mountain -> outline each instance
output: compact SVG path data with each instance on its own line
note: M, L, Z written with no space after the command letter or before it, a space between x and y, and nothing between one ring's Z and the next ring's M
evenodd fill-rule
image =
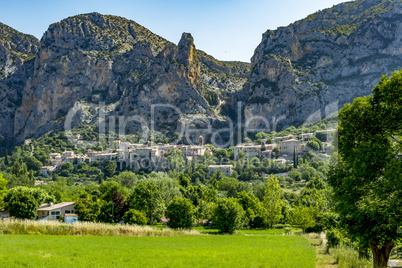
M282 27L274 31L269 30L265 33L251 60L251 74L246 87L247 97L245 111L245 117L260 115L270 119L283 117L278 124L279 128L301 124L310 117L320 112L324 116L347 103L352 102L354 98L370 94L373 88L378 82L382 74L388 74L402 67L402 3L398 0L357 0L338 5L311 15L286 27ZM265 124L260 120L255 120L252 126L257 127Z
M215 87L227 91L240 91L249 74L249 64L220 62L203 52L196 50L192 36L184 32L179 44L175 45L134 22L120 17L92 13L71 17L51 25L42 38L34 62L34 73L26 83L22 96L21 105L15 116L14 134L20 141L27 137L42 134L53 129L61 129L66 115L71 108L76 106L92 109L92 113L84 109L71 121L77 124L83 120L91 124L96 124L98 118L92 115L97 114L102 106L92 104L104 103L108 117L115 116L138 116L134 121L126 122L125 131L133 133L141 129L141 122L147 122L146 128L150 128L150 121L153 104L164 104L176 107L184 114L204 114L210 106L204 97L205 92L214 91ZM156 128L173 133L178 127L180 113L168 107L160 107L156 112Z
M368 95L383 74L388 74L402 67L402 3L395 0L358 0L338 5L311 15L286 27L270 30L263 34L262 41L255 51L250 63L219 61L201 50L197 50L192 35L184 32L177 45L166 40L133 21L121 17L91 13L74 16L50 25L40 41L32 36L21 33L0 23L0 144L22 142L25 138L36 137L53 130L62 130L65 124L78 125L83 123L118 132L135 133L139 131L147 132L153 127L156 132L170 136L184 125L191 138L197 140L199 135L204 134L208 143L213 130L228 129L231 123L244 123L245 119L251 119L249 128L263 128L265 118L271 123L276 121L277 131L292 125L298 126L310 118L328 115L357 97ZM213 138L223 143L230 137L230 133L223 131ZM243 122L238 122L239 110ZM239 109L238 102L244 104Z

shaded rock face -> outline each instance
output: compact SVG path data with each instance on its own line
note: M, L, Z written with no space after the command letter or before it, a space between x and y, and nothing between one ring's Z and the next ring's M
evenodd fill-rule
M279 129L292 125L299 125L317 112L324 116L350 102L356 97L369 95L374 86L378 83L382 74L388 74L402 67L402 5L400 1L369 0L363 1L359 0L352 2L341 4L312 15L287 27L281 28L275 31L267 31L263 36L261 44L257 48L251 62L251 73L249 81L245 87L248 97L245 112L246 117L262 115L270 121L283 117L278 124ZM259 120L254 120L253 127L263 127L264 123Z
M5 25L0 23L0 124L1 128L0 133L0 143L12 139L14 134L13 130L15 111L21 104L22 93L24 85L28 77L32 76L33 72L33 59L38 50L39 40L32 36L23 34Z

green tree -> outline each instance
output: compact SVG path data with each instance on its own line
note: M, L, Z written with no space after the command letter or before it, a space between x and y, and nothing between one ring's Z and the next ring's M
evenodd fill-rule
M76 201L74 205L75 211L78 216L80 221L84 221L93 222L97 220L100 213L101 205L101 203L95 198L94 197L95 200L87 198L82 198L77 201Z
M8 182L7 180L3 178L3 174L0 174L0 211L4 210L5 206L4 200L3 199L5 195L6 195L8 191L7 186Z
M105 161L104 166L105 173L108 177L112 177L116 171L117 165L114 161Z
M227 177L223 177L218 183L218 190L226 192L228 197L237 197L237 193L239 185L239 183L237 179L235 178Z
M155 217L160 217L164 209L164 205L163 196L160 190L155 183L156 182L150 181L152 182L142 182L138 184L129 198L129 206L140 211L143 211L146 215L151 224L156 220Z
M243 225L244 219L244 211L241 205L237 201L236 199L232 198L222 198L217 200L215 208L213 213L213 217L212 221L214 225L220 232L232 234Z
M113 177L113 179L121 184L122 186L130 188L136 186L138 182L138 175L130 171L125 171Z
M274 147L276 148L272 148L274 149L272 150L275 155L276 160L280 155L281 151L280 151L279 147Z
M339 160L337 166L330 171L329 182L333 188L337 211L340 215L341 221L349 236L355 241L366 241L372 251L374 268L386 267L391 250L402 237L401 227L402 217L402 158L397 156L401 152L402 122L402 72L395 72L391 77L383 76L380 82L373 90L373 95L361 98L356 98L352 104L345 105L341 110L338 116L340 121L339 128Z
M308 207L301 205L299 206L293 206L290 212L290 223L300 228L301 228L304 233L307 228L315 226L316 221L315 223L316 208L314 207Z
M4 201L6 204L6 208L9 212L11 216L21 219L35 219L37 216L37 211L40 205L43 203L52 201L52 199L45 190L37 188L31 188L24 186L19 186L9 190L9 191L4 197Z
M282 211L282 207L284 206L284 202L281 198L281 188L278 180L273 174L267 178L265 193L263 202L263 206L265 210L265 216L267 224L271 227L279 222L283 218Z
M173 198L177 197L181 197L182 195L180 191L180 185L178 181L168 176L167 173L157 172L159 173L152 173L148 175L148 178L144 179L143 182L154 182L155 184L162 194L163 200L165 205L167 205Z
M237 193L238 197L238 201L239 203L242 207L245 212L246 218L246 222L253 228L259 227L263 227L264 223L264 209L259 199L251 193L247 193L244 191Z
M166 211L166 215L169 220L168 223L168 227L175 228L190 229L194 226L195 220L195 207L189 199L181 197L175 197L168 205Z
M317 138L314 136L313 136L308 140L311 141L316 142L318 144L319 148L318 150L322 150L323 146L322 142Z
M33 156L27 156L26 158L25 156L24 162L26 163L28 170L30 170L39 171L42 166L43 166L42 162L41 162Z
M123 219L124 223L129 224L142 225L146 225L147 221L147 219L144 213L140 211L134 209L130 209L124 214Z
M64 164L63 164L60 169L60 171L66 170L69 174L70 173L74 171L74 167L72 163L68 162Z
M319 151L320 150L320 146L319 145L316 141L312 140L310 140L307 142L307 146L310 148L315 151Z

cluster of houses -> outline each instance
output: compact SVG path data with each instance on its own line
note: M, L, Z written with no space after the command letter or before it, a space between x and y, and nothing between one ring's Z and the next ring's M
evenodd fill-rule
M115 141L117 149L108 149L101 151L88 150L87 154L76 154L72 151L65 151L63 154L55 153L50 154L50 165L41 167L41 173L43 177L49 177L52 172L58 171L63 164L69 162L75 164L82 162L91 163L96 161L101 162L108 160L115 161L119 169L129 169L137 172L143 169L151 169L155 171L166 171L170 169L168 156L173 151L180 151L183 158L189 161L199 162L206 153L213 155L209 147L203 144L203 137L200 136L198 145L180 145L160 144L154 145L150 142L146 144L135 144L127 142ZM272 158L275 147L279 148L282 157L274 160L283 164L290 160L294 152L301 154L306 151L306 145L309 139L318 133L323 132L328 135L330 141L335 129L319 131L313 133L308 133L300 134L298 139L295 135L291 135L280 137L275 137L269 145L266 139L262 140L261 144L247 143L240 144L234 147L234 154L235 160L239 160L239 153L243 152L246 158L258 157L259 158ZM209 167L209 173L213 173L216 170L220 170L225 174L230 174L233 167L229 165L214 165ZM324 141L323 146L324 151L330 143Z
M90 164L96 161L101 162L108 160L112 160L115 161L119 169L124 169L128 168L134 171L150 168L156 171L165 171L169 169L169 165L168 156L171 151L180 151L183 157L189 161L199 162L206 153L212 155L212 150L208 147L203 145L203 139L201 136L198 145L180 145L160 144L154 145L150 142L146 144L135 144L127 142L115 141L117 149L111 149L109 148L103 151L88 150L87 154L76 154L72 151L66 151L61 154L59 153L53 153L49 155L50 159L50 165L44 166L40 170L42 177L50 177L52 172L57 172L63 164L69 162L75 164L82 162Z
M295 135L289 135L281 137L276 137L272 140L272 144L268 144L266 139L262 140L261 144L259 145L252 143L246 143L240 144L234 147L234 154L235 160L239 160L239 153L243 152L246 158L258 157L259 158L272 158L273 152L275 147L278 147L281 154L283 158L281 158L277 161L286 161L286 159L290 159L294 153L301 154L307 150L306 145L310 138L314 136L318 133L323 133L327 135L328 140L332 140L336 129L331 129L329 130L325 130L319 131L312 133L306 133L300 134L298 140ZM323 142L323 150L332 143L329 142Z

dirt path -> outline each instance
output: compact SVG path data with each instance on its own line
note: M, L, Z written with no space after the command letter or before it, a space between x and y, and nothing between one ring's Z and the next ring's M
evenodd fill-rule
M396 268L402 268L402 260L389 260L388 265L389 267Z

